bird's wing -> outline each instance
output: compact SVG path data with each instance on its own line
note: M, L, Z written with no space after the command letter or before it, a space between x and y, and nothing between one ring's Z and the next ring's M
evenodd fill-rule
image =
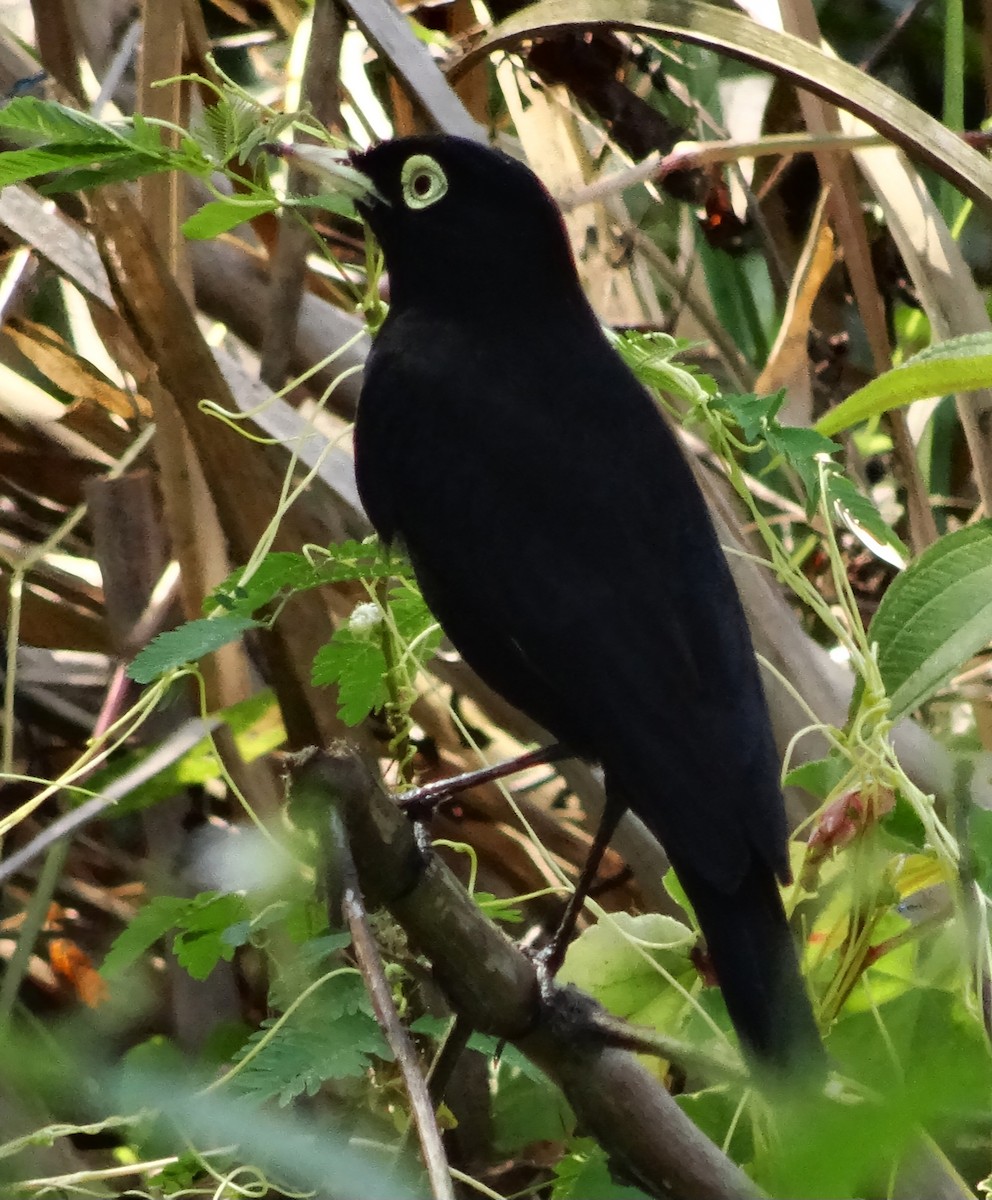
M579 376L564 361L551 375L559 401L534 386L527 374L473 373L470 395L461 379L435 378L427 382L403 369L401 439L394 419L389 436L378 419L359 429L359 480L374 521L388 520L404 538L428 602L463 655L493 686L580 752L600 759L624 796L675 857L729 888L757 854L781 873L785 839L775 765L758 674L739 602L695 481L652 400L610 355L610 362ZM369 378L362 402L368 412L400 395L387 369ZM392 462L388 480L363 464Z

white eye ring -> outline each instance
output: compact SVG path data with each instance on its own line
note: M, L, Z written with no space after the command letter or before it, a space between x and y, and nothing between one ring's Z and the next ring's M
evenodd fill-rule
M435 159L427 155L413 155L404 163L401 174L401 180L404 203L411 209L424 209L434 204L444 196L448 189L448 180L443 170Z

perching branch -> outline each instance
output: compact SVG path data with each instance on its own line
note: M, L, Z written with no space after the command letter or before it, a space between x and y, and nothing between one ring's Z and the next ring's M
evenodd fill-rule
M751 1181L686 1117L669 1094L630 1052L607 1044L595 1029L596 1003L573 988L563 989L549 1002L541 1001L534 964L480 911L439 857L421 854L412 827L354 750L341 742L327 752L313 750L294 757L290 768L292 802L334 805L346 831L360 884L369 906L386 906L421 952L431 960L437 980L453 1009L479 1030L511 1041L561 1088L583 1128L596 1137L620 1172L654 1195L689 1200L735 1200L760 1194Z

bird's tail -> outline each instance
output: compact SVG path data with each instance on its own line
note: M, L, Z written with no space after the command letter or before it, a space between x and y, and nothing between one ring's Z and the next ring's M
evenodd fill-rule
M825 1054L799 967L796 951L773 871L762 861L755 861L738 888L729 893L719 889L697 873L674 862L676 873L695 910L732 1023L747 1055L759 1069L809 1080L824 1074Z

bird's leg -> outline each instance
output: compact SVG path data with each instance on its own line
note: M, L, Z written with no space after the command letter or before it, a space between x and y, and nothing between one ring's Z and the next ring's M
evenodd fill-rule
M560 743L554 743L549 746L528 752L513 759L476 770L443 779L406 792L397 798L398 805L417 820L429 815L439 803L464 790L514 774L531 766L546 763L554 763L572 756L572 752Z
M535 958L542 994L548 994L552 987L554 977L561 965L569 943L574 933L576 922L594 882L603 857L625 809L622 805L607 803L598 828L575 888L569 899L558 927L549 943Z

